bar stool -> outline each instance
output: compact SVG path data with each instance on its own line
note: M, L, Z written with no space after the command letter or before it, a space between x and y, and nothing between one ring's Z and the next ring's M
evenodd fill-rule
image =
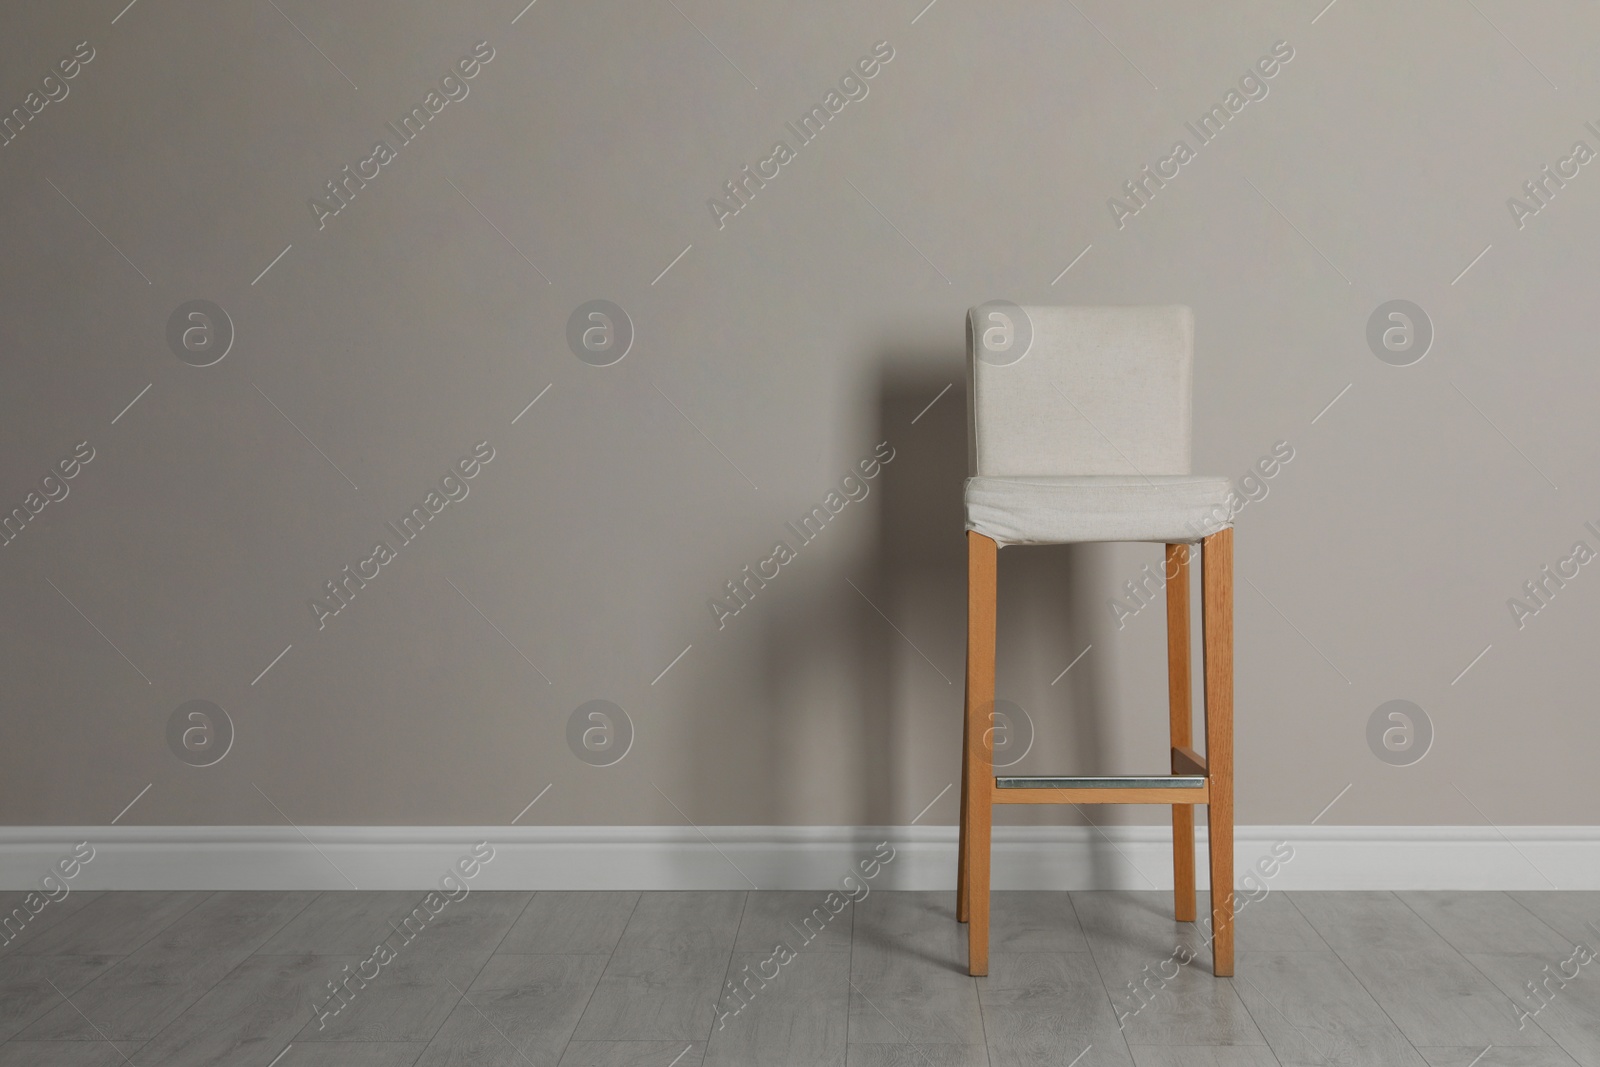
M1187 306L1027 307L995 302L973 309L968 316L968 475L964 491L968 548L968 622L957 919L968 924L969 974L987 975L992 805L1131 803L1172 805L1176 920L1193 923L1196 916L1194 805L1207 804L1214 974L1233 975L1232 534L1228 478L1190 475L1193 315ZM998 548L1015 544L1063 544L1103 541L1165 543L1171 776L995 776L989 741L995 696L995 644ZM1188 545L1201 543L1206 754L1192 749Z

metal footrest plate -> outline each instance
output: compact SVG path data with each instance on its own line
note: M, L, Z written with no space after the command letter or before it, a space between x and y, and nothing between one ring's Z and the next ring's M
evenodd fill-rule
M996 789L1084 789L1107 788L1199 788L1205 786L1207 779L1202 775L1173 775L1137 776L1089 776L1067 777L1043 776L1021 776L995 777Z

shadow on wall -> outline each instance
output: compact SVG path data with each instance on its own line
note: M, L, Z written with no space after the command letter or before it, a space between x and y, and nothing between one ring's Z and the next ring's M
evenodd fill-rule
M763 762L744 777L760 781L759 797L744 796L745 823L821 824L819 796L828 810L849 812L860 825L905 825L949 782L954 785L924 817L921 824L954 824L958 811L965 644L966 549L961 489L967 473L965 351L889 346L878 352L877 428L862 454L882 440L894 447L894 459L871 484L868 513L876 534L835 542L867 547L840 551L833 542L801 549L801 574L768 603L759 625L757 684L762 707L738 711L738 750ZM1052 686L1064 666L1092 640L1097 603L1091 574L1105 563L1099 546L1009 547L1001 554L997 696L1026 708L1038 735L1030 754L1010 769L1016 773L1089 773L1103 766L1108 683L1102 659L1089 655ZM999 811L999 824L1083 822L1074 808L1033 807ZM704 758L695 803L715 806L728 768ZM908 768L923 761L942 767L938 780L907 780ZM704 737L695 746L697 752L730 751Z
M965 351L888 350L879 361L879 438L904 443L882 488L876 555L866 573L875 586L862 588L894 618L917 621L919 632L936 632L943 657L924 647L951 681L951 699L930 707L896 682L912 675L894 664L927 667L920 655L869 610L867 622L890 634L891 654L882 661L880 690L889 698L887 710L869 709L875 722L887 717L891 744L882 765L903 771L907 750L932 748L934 762L949 773L938 783L895 780L893 797L932 796L948 781L956 784L924 822L951 824L958 818L966 640L966 537L962 496L968 470ZM1062 668L1092 640L1098 610L1093 573L1105 564L1100 546L1006 547L999 556L996 697L1024 707L1035 728L1032 749L1008 770L1016 774L1089 773L1103 768L1106 749L1102 719L1110 705L1105 660L1087 655L1052 687ZM1071 824L1085 822L1073 807L1010 806L996 809L996 824ZM872 821L903 825L916 811L873 810ZM930 409L926 405L947 385L952 387ZM1100 884L1099 870L1087 872L1091 884ZM1112 863L1096 849L1094 864Z

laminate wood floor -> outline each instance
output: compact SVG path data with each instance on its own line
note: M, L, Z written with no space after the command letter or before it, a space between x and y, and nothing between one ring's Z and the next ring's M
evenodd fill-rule
M0 949L0 1067L712 1067L1296 1067L1306 1065L1405 1067L1600 1067L1600 893L1272 893L1239 913L1237 976L1215 980L1201 930L1171 921L1169 893L995 893L990 975L965 975L965 929L954 921L953 894L878 891L834 914L822 892L476 892L431 914L420 892L82 892L49 906ZM0 915L21 902L0 894Z

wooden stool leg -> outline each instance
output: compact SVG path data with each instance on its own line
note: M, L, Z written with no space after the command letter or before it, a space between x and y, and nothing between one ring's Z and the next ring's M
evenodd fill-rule
M1170 725L1171 746L1175 749L1193 747L1191 701L1190 646L1190 582L1188 545L1167 544L1165 557ZM1172 805L1175 919L1180 922L1194 922L1196 917L1194 805ZM1174 753L1173 774L1181 772Z
M966 719L970 712L964 709L961 765L960 772L960 795L958 841L958 858L956 916L958 923L967 923L969 914L968 899L968 880L970 836L968 826L968 755Z
M1202 559L1205 692L1205 718L1210 796L1208 805L1210 885L1213 932L1212 950L1215 976L1231 976L1234 972L1233 846L1233 613L1232 595L1233 530L1229 527L1205 539Z
M992 726L995 686L995 641L997 585L997 542L969 530L968 625L965 703L965 747L966 751L965 798L967 853L966 871L970 976L983 976L988 970L991 830L991 809L994 787L992 752L986 736Z

